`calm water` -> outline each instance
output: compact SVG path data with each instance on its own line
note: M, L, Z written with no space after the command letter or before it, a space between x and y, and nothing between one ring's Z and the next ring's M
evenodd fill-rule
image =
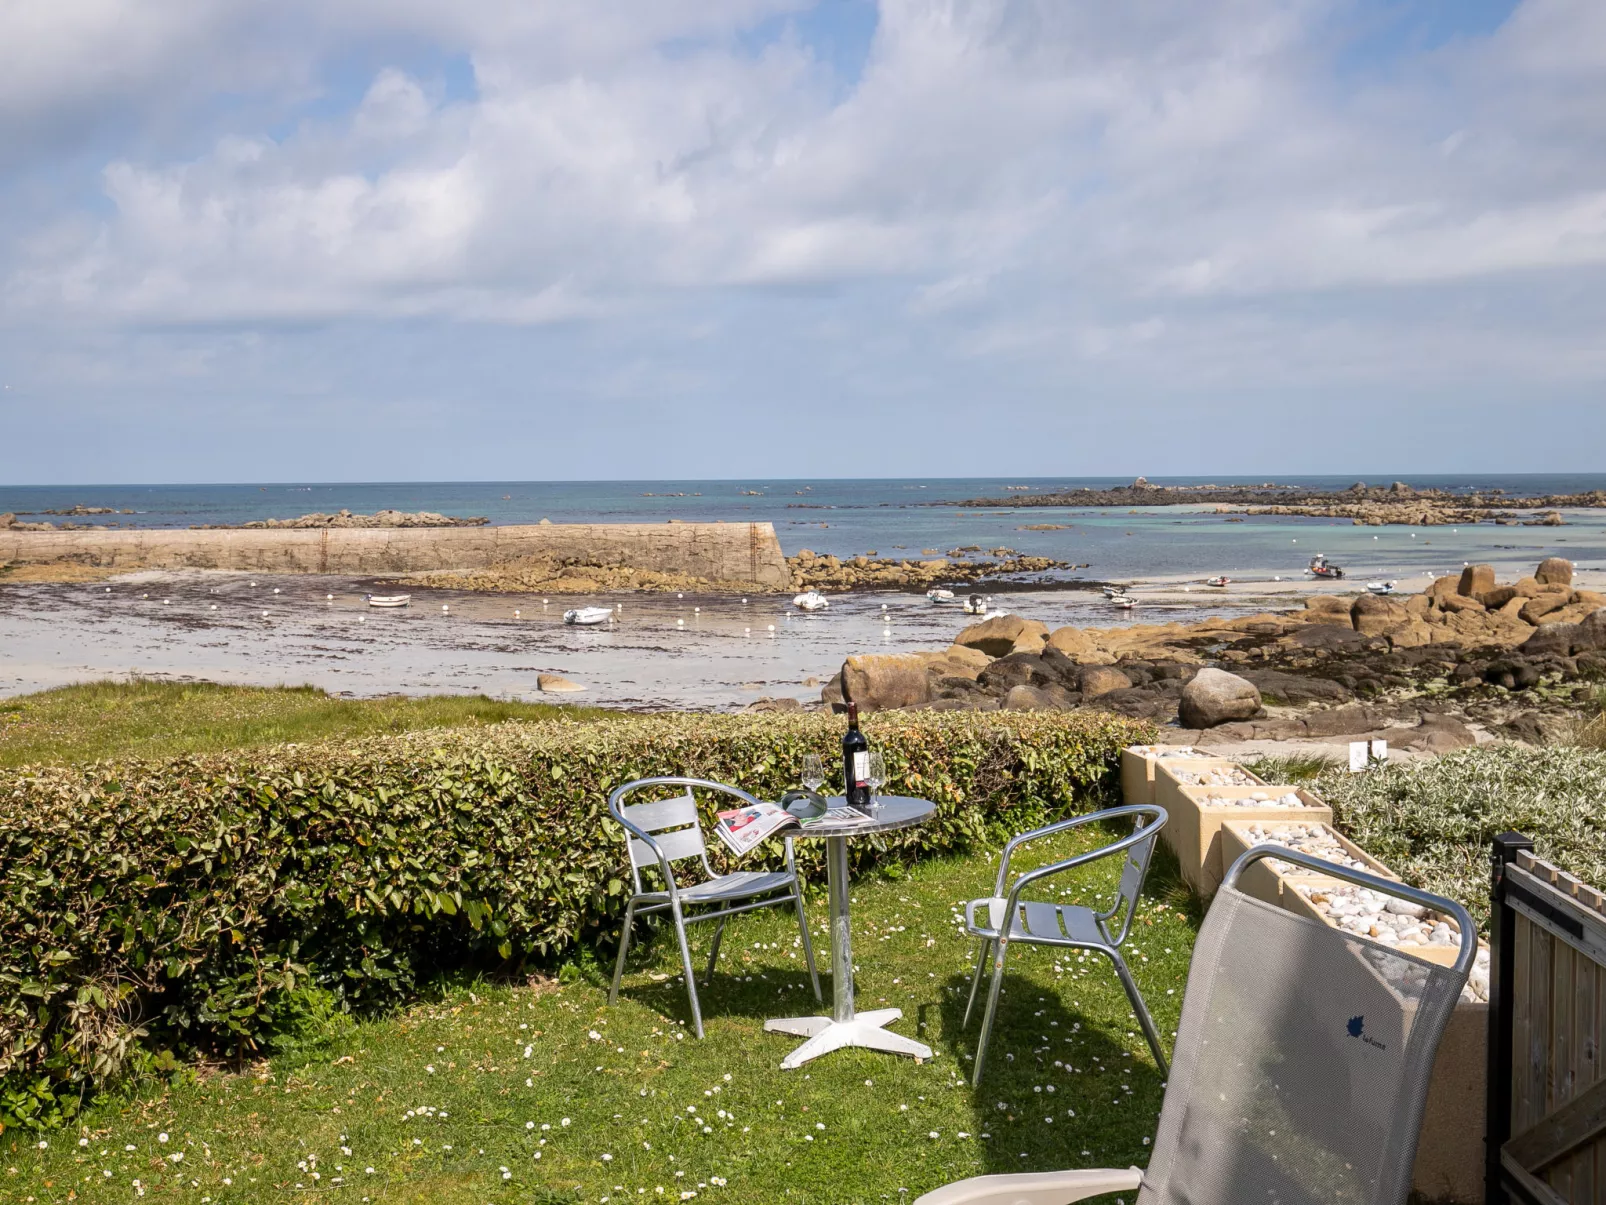
M80 504L132 509L137 514L115 518L125 525L168 527L290 517L313 511L397 509L486 516L495 524L559 522L660 522L672 517L688 520L772 521L788 555L805 548L843 556L874 551L884 556L919 556L926 548L944 552L962 546L1001 547L1090 566L1080 575L1107 581L1221 573L1252 577L1297 574L1318 550L1344 565L1352 578L1450 571L1469 561L1492 561L1506 573L1554 552L1589 568L1606 564L1606 511L1574 511L1565 527L1363 528L1338 520L1261 517L1230 524L1217 515L1166 508L1135 512L1065 508L965 511L935 502L1125 484L1114 478L897 480L405 483L0 487L0 511L37 512ZM1606 487L1606 475L1409 476L1414 487L1530 493L1570 493ZM1353 476L1276 478L1282 484L1331 489L1348 487ZM1240 478L1154 478L1158 484L1227 484ZM1067 524L1063 531L1029 532L1022 526L1045 523Z

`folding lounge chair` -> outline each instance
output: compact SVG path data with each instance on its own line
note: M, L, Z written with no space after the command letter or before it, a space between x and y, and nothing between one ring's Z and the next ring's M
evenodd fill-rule
M764 907L795 904L803 951L817 1002L822 999L803 903L803 882L795 867L792 837L785 837L785 871L741 871L719 876L710 864L699 821L693 788L723 793L744 804L755 805L759 800L735 787L704 780L681 777L657 777L627 783L609 794L608 812L626 831L634 890L626 910L608 1003L615 1004L636 916L669 910L677 936L696 1037L703 1037L703 1025L684 925L703 920L718 920L710 953L706 981L711 984L726 921L731 915ZM676 879L671 864L695 857L701 861L704 881L683 885ZM631 804L624 801L639 792L659 793L666 787L682 789L669 798ZM643 888L642 867L656 868L665 883L662 889Z
M1476 955L1476 929L1464 908L1447 899L1275 846L1258 846L1245 853L1229 871L1203 923L1194 951L1166 1094L1148 1169L1112 1169L984 1176L947 1185L918 1198L914 1205L1062 1205L1106 1193L1136 1192L1135 1205L1403 1205L1409 1193L1421 1119L1438 1044ZM1249 897L1235 887L1246 865L1267 856L1448 914L1460 925L1460 951L1454 967L1444 968Z

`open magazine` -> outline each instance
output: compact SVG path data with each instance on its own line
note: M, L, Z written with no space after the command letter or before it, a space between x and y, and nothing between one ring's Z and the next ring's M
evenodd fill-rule
M799 819L774 802L759 803L717 813L715 831L732 853L744 855L774 833L789 826L797 826L804 829L826 823L837 825L871 822L871 818L855 808L845 806L832 808L817 816Z

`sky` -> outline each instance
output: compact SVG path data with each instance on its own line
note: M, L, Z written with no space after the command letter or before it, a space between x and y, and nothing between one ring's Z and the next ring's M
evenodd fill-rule
M40 483L1262 473L1606 471L1606 3L1590 0L668 0L3 0L0 4L0 483Z

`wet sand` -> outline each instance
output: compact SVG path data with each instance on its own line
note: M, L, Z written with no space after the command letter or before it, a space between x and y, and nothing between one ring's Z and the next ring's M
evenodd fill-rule
M626 595L539 597L415 589L410 608L372 609L363 600L368 578L191 572L141 572L94 583L0 585L0 697L79 682L128 676L260 685L309 685L351 695L462 693L642 709L734 710L764 696L817 701L820 687L850 654L941 648L972 620L955 605L937 606L914 594L866 593L834 596L827 612L803 615L777 595ZM1144 604L1135 612L1117 611L1095 591L1028 591L994 595L994 606L1056 625L1110 626L1178 621L1299 604L1296 599L1245 587L1221 597L1179 587L1136 592ZM561 622L564 609L592 604L620 605L617 621L601 629L571 628ZM588 688L581 694L543 697L535 690L538 673L558 673Z

